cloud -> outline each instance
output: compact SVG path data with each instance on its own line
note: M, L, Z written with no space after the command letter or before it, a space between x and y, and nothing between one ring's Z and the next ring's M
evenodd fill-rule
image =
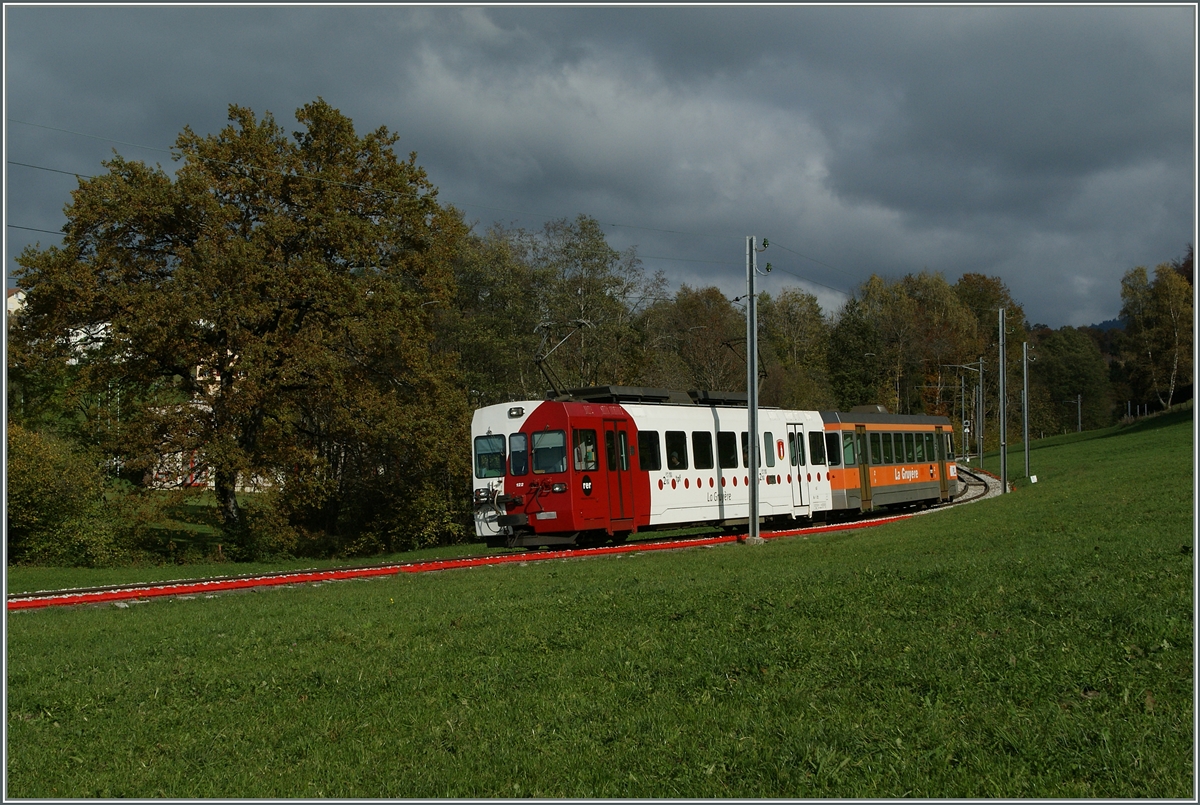
M293 110L321 95L366 130L384 125L399 134L398 152L414 150L443 198L484 224L497 220L537 229L546 218L590 214L607 225L614 247L637 246L649 270L663 269L674 283L716 284L732 297L744 281L745 235L766 236L802 255L776 250L767 290L805 281L830 311L859 283L873 272L893 276L929 268L953 280L966 270L1000 275L1036 319L1055 325L1115 316L1120 273L1179 255L1191 238L1194 213L1194 26L1191 7L736 7L571 8L44 6L7 8L6 102L12 118L158 147L169 146L184 124L203 134L223 127L230 102L270 112L290 131ZM6 123L9 160L94 173L115 144ZM73 179L9 166L8 221L57 230ZM120 145L123 154L171 165L168 154ZM23 239L10 228L9 269Z

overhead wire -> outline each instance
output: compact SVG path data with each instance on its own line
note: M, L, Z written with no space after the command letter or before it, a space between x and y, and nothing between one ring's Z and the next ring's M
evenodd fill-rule
M201 161L289 177L302 178L342 187L393 196L402 194L361 184L342 182L308 174L294 173L196 155ZM9 122L163 153L175 154L183 149L174 149L152 146L10 118ZM688 236L727 239L744 237L725 233L693 232L610 222L600 222L605 226ZM461 201L448 206L472 207L541 218L547 220L561 219L563 217L481 204L470 201ZM775 240L770 243L789 253L848 276L853 276L849 272L825 262L791 249ZM738 264L727 261L640 255L639 259L646 259L734 266ZM784 268L778 268L782 272L801 280L847 296L852 295L844 290L815 280ZM90 179L94 176L9 160L10 164ZM14 228L43 232L50 234L62 234L45 230L9 224Z

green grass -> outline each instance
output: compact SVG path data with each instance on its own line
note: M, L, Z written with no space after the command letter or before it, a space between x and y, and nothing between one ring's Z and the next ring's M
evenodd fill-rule
M672 552L513 565L132 605L12 613L8 619L8 795L14 797L1015 797L1192 797L1194 776L1192 424L1189 417L1046 447L1038 452L1039 483L1004 497L864 531Z

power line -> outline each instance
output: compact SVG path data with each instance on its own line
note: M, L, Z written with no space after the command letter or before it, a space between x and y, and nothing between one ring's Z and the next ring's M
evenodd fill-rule
M347 188L400 197L399 193L359 184L340 182L307 174L290 174L284 171L262 168L244 163L234 163L196 155L202 161L255 171L307 179ZM175 154L179 149L168 149L140 144L9 118L10 122L159 152ZM692 232L609 222L600 222L606 226L682 235L693 237L713 237L723 239L741 237L722 233L710 233ZM474 207L553 220L565 217L461 201L456 204L452 202L447 206ZM792 254L848 276L854 276L844 270L789 248L775 241L774 245ZM789 270L780 268L783 272L802 280L846 296L852 295L844 290L811 279ZM642 259L651 259L733 266L732 262L651 256L647 255ZM10 161L12 164L85 178L93 177L56 169ZM33 228L12 226L18 228L55 234L61 234Z
M93 139L121 144L144 149L168 153L173 153L172 149L167 149L133 143L65 129L37 124L11 118L6 118L10 122L43 129L62 132Z
M783 245L772 239L771 244L800 257L844 274L848 276L853 276L852 274L837 267L795 251Z
M93 176L36 165L9 160L8 159L7 164L16 165L40 170L58 173L88 179L94 178Z
M40 232L62 236L66 234L61 231L53 231L30 227L21 226L13 224L6 224L7 227L30 231Z

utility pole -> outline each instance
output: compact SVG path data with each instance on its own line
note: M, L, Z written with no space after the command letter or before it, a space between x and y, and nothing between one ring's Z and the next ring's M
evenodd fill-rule
M984 393L984 365L983 356L979 357L979 391L977 425L977 444L979 463L982 469L984 448L984 428L986 407Z
M1028 416L1029 412L1028 395L1028 387L1029 383L1028 370L1029 359L1028 352L1028 342L1023 342L1023 384L1022 397L1023 419L1023 435L1025 470L1025 475L1027 479L1030 475Z
M749 508L748 535L745 541L749 544L761 544L765 542L760 535L759 519L758 436L758 374L757 351L757 313L755 279L757 273L756 256L756 238L748 235L746 244L747 290L747 368L748 446L747 455L749 466ZM764 239L764 249L768 242Z
M1082 395L1078 393L1077 398L1077 432L1081 432L1081 405Z
M999 308L999 417L1000 439L1000 462L1002 489L1002 493L1007 493L1007 454L1006 389L1005 308Z
M969 454L969 445L965 442L968 438L968 424L967 413L965 403L965 377L960 372L960 420L963 424L961 437L963 442L961 448L964 455Z

